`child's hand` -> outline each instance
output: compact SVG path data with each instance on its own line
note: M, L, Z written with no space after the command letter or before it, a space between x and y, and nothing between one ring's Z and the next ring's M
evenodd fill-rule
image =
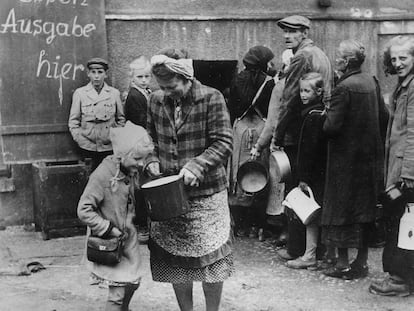
M121 236L122 234L122 233L118 228L114 227L113 227L110 233L110 236L117 237Z
M413 189L414 187L414 180L405 178L403 178L403 181L406 187L410 189Z
M283 150L283 147L279 146L274 138L275 137L273 137L270 144L270 151L273 152L279 150Z
M300 181L299 184L299 188L303 191L305 192L306 191L307 193L309 186L306 182Z

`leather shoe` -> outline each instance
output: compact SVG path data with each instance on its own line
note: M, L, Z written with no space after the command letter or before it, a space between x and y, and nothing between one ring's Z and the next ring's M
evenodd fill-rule
M287 261L288 260L292 260L296 258L292 256L288 253L287 249L281 249L277 251L276 252L280 259Z
M378 282L374 282L370 285L369 290L370 293L383 296L392 296L405 297L410 295L410 293L408 285L402 282L396 282L398 281L391 279L393 278L388 278Z
M305 269L313 267L317 266L316 265L316 260L305 260L301 257L299 257L296 259L287 261L286 264L287 267L294 269Z
M323 271L323 273L324 275L336 278L340 278L343 279L348 280L352 279L351 272L351 268L349 267L341 268L334 266Z
M350 274L352 278L353 279L357 279L366 277L368 275L369 269L367 265L362 265L354 261L350 264L351 270Z

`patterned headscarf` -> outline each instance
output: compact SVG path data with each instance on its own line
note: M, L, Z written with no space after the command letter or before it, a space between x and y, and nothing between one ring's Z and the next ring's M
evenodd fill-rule
M186 79L191 80L194 78L194 71L191 59L174 59L169 57L165 55L154 55L151 59L151 64L152 66L156 65L160 65L162 64L164 65L170 70L185 77Z

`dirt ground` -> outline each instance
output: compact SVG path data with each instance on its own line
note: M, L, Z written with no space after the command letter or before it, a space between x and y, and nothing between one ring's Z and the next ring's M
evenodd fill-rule
M234 276L225 282L221 307L225 311L262 311L295 310L307 311L320 310L382 310L386 311L399 310L414 310L414 295L406 298L382 297L369 294L367 288L372 280L383 276L381 268L381 249L370 249L369 265L370 269L369 277L361 280L347 281L325 277L320 271L292 270L285 267L275 254L275 250L270 241L261 242L246 238L237 238L235 245L235 260L236 272ZM89 285L88 273L80 263L85 239L81 236L55 239L43 241L39 233L26 231L21 227L10 227L0 233L0 293L0 311L37 311L102 310L106 296L106 289L96 285ZM132 311L179 310L170 284L152 282L149 267L149 253L145 244L141 246L144 260L144 276L142 284L132 300L130 307ZM25 276L16 276L28 262L40 261L47 269ZM195 310L205 310L201 285L196 283L194 289Z

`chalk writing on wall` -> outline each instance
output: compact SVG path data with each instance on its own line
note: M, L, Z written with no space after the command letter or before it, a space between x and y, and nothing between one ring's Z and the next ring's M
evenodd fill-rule
M3 69L0 73L0 124L2 129L3 145L3 154L8 143L4 141L4 129L17 126L26 127L42 125L66 124L74 90L87 82L84 65L90 57L106 57L106 37L104 11L104 1L100 0L2 0L0 4L0 65ZM42 157L46 152L46 158L54 158L47 149L38 149L33 145L31 150L24 150L25 154L17 157ZM53 152L71 154L73 150L57 150L55 146ZM16 158L16 151L6 153Z
M56 23L39 19L32 20L28 18L18 19L16 17L15 10L13 7L7 16L6 21L0 25L0 33L5 33L9 32L14 33L18 33L32 35L35 37L42 34L46 34L46 43L51 44L56 37L90 37L91 33L97 28L94 24L78 25L78 16L74 16L70 22L60 22Z

